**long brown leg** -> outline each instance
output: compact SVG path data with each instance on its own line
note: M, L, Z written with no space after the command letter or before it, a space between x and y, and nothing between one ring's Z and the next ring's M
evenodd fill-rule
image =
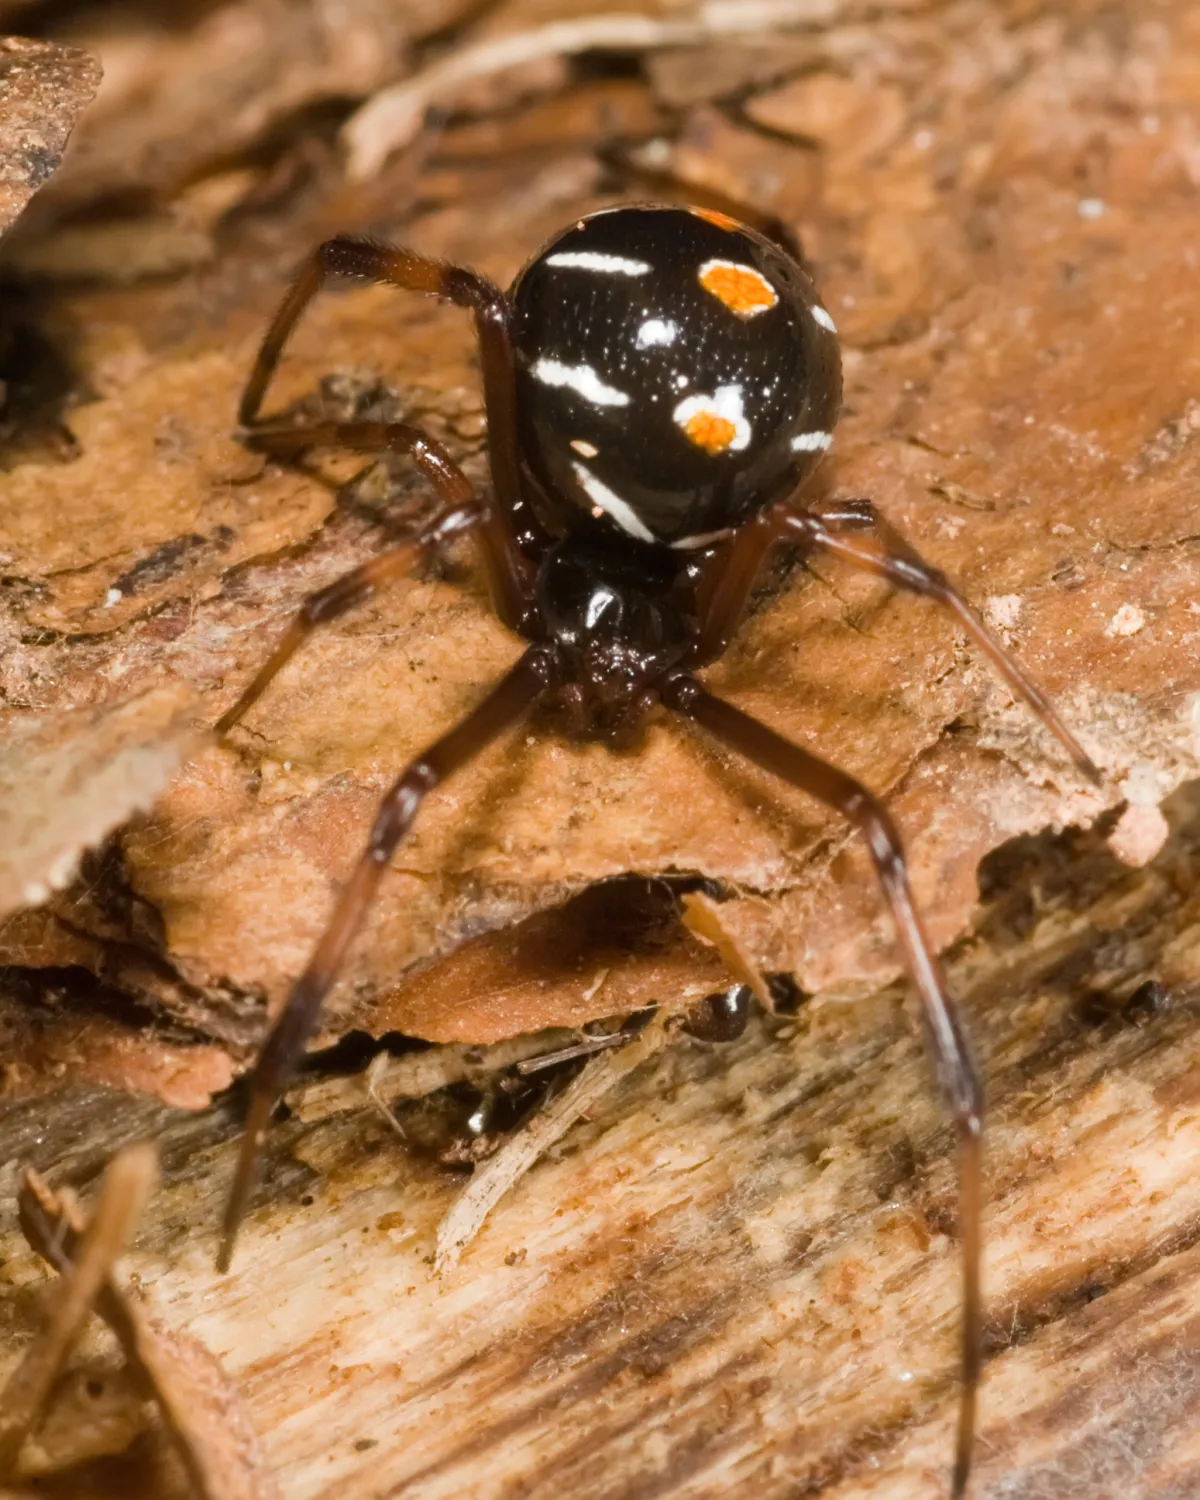
M273 652L230 709L216 722L215 731L222 735L240 721L318 625L336 618L369 597L378 588L408 572L418 554L433 546L482 523L483 507L480 501L472 501L445 512L409 540L356 567L308 597Z
M473 311L480 345L491 476L500 513L495 522L513 567L519 571L513 517L521 506L519 453L516 424L515 370L506 297L496 285L473 271L419 255L407 249L341 235L314 249L278 310L262 342L239 405L238 422L256 435L266 429L260 408L288 338L309 302L331 277L348 277L375 281L438 297ZM516 625L524 600L512 597L501 600L504 623Z
M718 659L726 650L748 602L756 580L767 556L784 534L776 506L746 521L716 550L698 584L700 624L689 658L689 666L704 666Z
M755 764L840 812L865 835L910 973L922 1003L926 1042L940 1087L952 1113L958 1133L960 1153L960 1219L963 1253L962 1385L952 1489L955 1500L965 1492L973 1448L977 1389L981 1365L982 1303L980 1278L982 1175L982 1089L962 1031L957 1011L915 906L907 876L903 847L895 825L883 805L860 783L704 689L687 676L667 680L662 689L662 702L698 723L714 737Z
M454 508L474 503L477 510L477 534L494 607L503 624L520 631L527 615L532 593L534 568L514 544L510 526L492 498L477 500L474 487L444 445L418 427L409 424L359 421L292 425L264 425L255 428L251 435L254 446L280 457L291 457L313 447L344 447L371 454L385 450L408 456L446 504Z
M900 533L885 520L870 501L856 500L813 511L795 509L786 504L774 507L744 527L720 555L692 659L699 665L713 660L726 648L767 551L780 539L792 539L810 551L822 551L883 578L912 593L934 600L952 613L1012 691L1060 741L1080 771L1097 785L1102 781L1099 770L1042 691L944 574L924 561Z
M363 853L338 898L328 924L308 964L271 1029L255 1064L249 1111L225 1217L217 1269L229 1268L237 1232L254 1180L257 1161L272 1109L289 1079L316 1024L322 1002L338 976L351 943L362 924L397 845L410 828L425 797L455 771L475 757L490 742L522 718L552 676L556 660L548 648L534 644L471 713L410 763L383 798Z

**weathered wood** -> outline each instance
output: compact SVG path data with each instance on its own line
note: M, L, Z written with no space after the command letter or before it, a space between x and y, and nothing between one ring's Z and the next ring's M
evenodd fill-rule
M1102 798L1081 788L936 614L830 569L809 580L781 565L714 682L889 795L977 1044L989 1093L988 1344L976 1497L1177 1497L1198 1490L1200 1195L1196 1020L1200 1002L1200 808L1177 798L1175 835L1156 859L1159 799L1198 767L1195 470L1200 343L1195 292L1197 20L1188 2L1047 8L974 0L904 11L836 0L783 39L686 47L643 59L645 72L562 87L567 70L474 80L456 120L364 185L346 186L331 134L293 108L275 59L312 54L314 7L231 0L181 18L171 66L200 62L251 94L249 111L194 130L196 93L161 81L143 113L112 96L90 146L22 265L120 279L161 268L181 225L204 274L125 287L67 286L13 301L68 373L13 381L0 518L0 685L6 713L103 730L142 693L193 691L217 716L305 592L369 553L425 503L412 479L329 458L304 470L265 465L231 436L236 394L273 299L304 248L331 231L377 227L506 279L551 229L610 198L594 144L654 131L644 163L782 215L800 231L845 339L848 407L826 480L837 494L868 494L967 587L1061 701L1110 772ZM0 1162L0 1378L28 1346L45 1277L10 1228L16 1162L88 1188L119 1145L150 1133L163 1149L164 1182L129 1264L164 1322L201 1338L239 1382L286 1496L638 1496L945 1494L955 1405L958 1274L951 1138L899 990L880 990L897 962L860 849L809 806L658 727L638 757L521 736L439 800L398 865L327 1024L475 1042L657 999L679 1006L717 985L720 965L688 937L629 945L600 905L551 912L568 894L623 871L704 871L737 888L721 912L756 963L797 970L818 999L722 1050L684 1041L625 1081L497 1206L456 1270L433 1274L437 1230L463 1181L417 1149L426 1107L393 1101L409 1150L353 1078L311 1080L269 1139L267 1177L228 1279L211 1270L238 1122L236 1098L193 1116L95 1085L102 1079L197 1103L241 1067L312 943L380 791L408 750L467 707L517 648L489 616L480 579L457 554L315 642L228 749L209 751L64 893L6 921ZM479 476L481 423L468 326L454 314L360 287L312 308L278 391L319 410L417 411ZM60 766L83 811L46 824L40 760L19 763L4 827L53 827L42 848L23 840L14 889L37 888L142 799L138 786L111 800L78 735ZM41 1481L41 1496L173 1500L178 1483L143 1441L119 1457ZM305 11L307 27L228 67L209 19ZM510 0L463 24L463 45L564 18L571 0ZM375 80L386 51L308 68L308 100ZM103 195L128 173L148 199L188 185L138 218L105 217ZM1095 832L1004 847L976 882L980 857L1017 833L1101 818ZM421 14L462 20L463 5L432 0Z
M678 121L668 162L686 177L783 211L802 233L845 341L847 409L823 482L837 495L870 494L935 562L954 573L1047 687L1108 774L1103 793L1083 785L937 611L819 562L817 580L783 568L709 679L714 687L885 793L913 852L914 884L939 944L967 930L981 855L1016 833L1095 818L1127 797L1147 809L1200 764L1189 697L1200 688L1200 637L1193 627L1193 463L1200 334L1191 264L1196 198L1184 166L1195 77L1188 67L1189 8L1168 8L1161 33L1081 20L1072 32L1009 21L1004 6L969 0L952 25L945 9L865 29L840 19L819 36L822 62L758 102L767 136L701 106ZM370 193L327 194L258 230L266 263L236 239L201 286L110 299L62 295L76 320L121 331L73 343L81 377L105 393L72 414L78 461L24 463L10 476L0 542L21 585L0 601L9 701L36 709L91 706L185 679L211 721L235 699L305 594L380 547L382 529L409 521L429 496L408 471L333 494L361 460L315 457L308 471L267 464L234 441L230 416L283 271L323 232L372 226L380 206ZM54 947L175 1020L247 1050L307 959L385 786L413 752L469 709L520 648L494 618L466 550L315 637L225 747L198 758L122 841L117 900L84 885L0 936L0 956L45 966ZM565 742L540 723L493 748L423 810L327 1009L328 1035L378 1021L443 1040L412 997L427 961L623 871L696 871L734 887L729 919L766 968L793 971L812 992L890 979L897 961L865 858L839 820L715 753L701 735L658 724L635 757ZM291 347L275 398L329 411L360 401L420 414L480 476L480 416L470 328L462 314L378 287L318 298ZM454 195L445 210L387 217L394 234L508 280L548 232L602 202L596 160L581 174L577 146L546 143L534 178L531 148L480 150L465 163L441 141L451 173L416 185ZM488 1001L453 1034L478 1041L494 1035ZM769 185L811 180L816 161L822 186L802 205ZM574 1022L549 996L535 1024ZM1132 75L1153 130L1127 110ZM894 58L897 82L876 90L880 57ZM1086 142L1104 140L1103 174Z
M501 1204L457 1270L438 1278L430 1270L437 1228L460 1180L408 1153L369 1105L313 1125L280 1125L270 1140L268 1181L228 1279L215 1278L210 1265L236 1125L231 1108L188 1117L96 1092L10 1110L2 1122L6 1148L62 1179L90 1179L119 1142L150 1131L162 1147L166 1179L130 1264L158 1313L204 1340L239 1380L286 1496L724 1495L929 1496L945 1493L954 1403L958 1274L951 1134L932 1095L918 1039L894 991L852 1006L829 1004L769 1023L728 1049L684 1043L636 1074ZM1200 897L1191 874L1200 851L1200 807L1181 805L1180 831L1148 870L1129 872L1095 839L1038 840L995 858L976 936L951 956L989 1089L988 1343L976 1496L1183 1495L1199 1480L1191 1437L1200 1410L1200 1084ZM37 1271L9 1233L3 1241L5 1348L15 1350L29 1333ZM1150 975L1166 981L1165 1000L1120 1005Z

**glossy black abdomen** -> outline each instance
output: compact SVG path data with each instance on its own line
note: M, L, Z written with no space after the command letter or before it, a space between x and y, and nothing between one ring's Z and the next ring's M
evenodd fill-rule
M781 249L735 220L697 210L646 206L610 210L579 221L538 253L512 286L521 452L552 526L568 530L597 527L646 543L698 547L800 484L828 449L840 401L841 380L837 336L807 274Z

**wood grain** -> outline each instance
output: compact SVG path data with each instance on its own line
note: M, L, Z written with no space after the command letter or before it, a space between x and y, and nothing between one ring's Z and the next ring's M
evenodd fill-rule
M970 591L1079 727L1109 773L1103 796L1082 789L936 613L830 568L775 570L712 684L886 794L978 1050L988 1092L987 1345L975 1500L1186 1500L1199 1491L1200 1123L1196 1021L1200 1005L1200 801L1186 790L1166 804L1174 832L1159 853L1158 803L1200 766L1200 632L1195 628L1200 341L1195 284L1200 18L1190 2L944 0L916 9L834 0L778 38L700 45L475 80L454 117L366 184L348 184L335 140L356 92L486 37L564 19L572 0L423 3L417 21L370 0L351 8L383 46L325 53L318 6L207 0L182 12L166 46L153 7L128 6L127 64L24 246L26 268L94 279L20 290L3 305L0 544L0 728L115 725L140 694L179 693L220 714L305 593L373 552L428 503L413 477L330 456L300 468L265 465L232 435L237 393L269 309L303 251L330 232L375 229L508 280L544 237L579 213L644 190L605 164L631 134L693 194L732 193L787 219L804 242L845 342L847 407L825 480L833 495L868 495ZM541 721L440 797L394 870L326 1024L329 1043L352 1027L456 1042L455 1070L480 1075L474 1043L657 1000L682 1007L721 982L717 960L685 936L627 945L596 886L624 872L709 874L735 893L721 909L756 963L795 971L815 998L720 1050L685 1039L627 1079L499 1204L455 1270L433 1274L437 1231L462 1184L427 1144L462 1099L392 1100L403 1141L343 1066L362 1038L321 1059L270 1136L266 1178L229 1278L211 1268L240 1116L236 1093L193 1115L131 1091L199 1106L241 1069L310 949L379 794L407 753L465 710L515 653L465 555L453 554L313 643L230 746L201 755L64 890L9 917L0 938L0 1377L15 1367L36 1328L45 1278L11 1227L17 1163L89 1192L120 1145L152 1134L165 1176L127 1265L157 1318L203 1341L237 1381L287 1499L944 1496L949 1476L959 1292L951 1134L933 1090L863 851L836 823L659 724L636 756L566 743ZM288 356L278 395L313 416L417 413L482 480L482 421L469 327L453 312L361 287L318 301ZM38 1483L53 1500L175 1500L185 1492L150 1439ZM151 221L199 227L204 268L156 275ZM221 25L295 11L302 23L228 64ZM42 761L10 785L7 828L46 827ZM125 799L64 820L71 855L144 799ZM82 734L57 769L72 786L105 786ZM116 1358L98 1333L77 1358L83 1377ZM203 79L246 94L246 111L214 109ZM105 33L105 8L78 4L79 36ZM395 43L446 21L455 28L404 53ZM138 747L114 734L101 761Z
M210 1263L236 1123L228 1107L194 1118L97 1092L7 1112L5 1147L63 1180L88 1180L119 1142L151 1131L162 1146L167 1180L130 1264L159 1315L204 1340L238 1379L288 1497L726 1495L933 1496L945 1493L954 1402L958 1283L950 1132L932 1095L918 1039L895 991L852 1005L816 1005L791 1020L759 1020L742 1042L720 1049L686 1041L632 1077L498 1208L458 1269L438 1279L430 1271L437 1225L457 1190L454 1176L405 1150L370 1107L273 1132L266 1187L228 1279L215 1279ZM1200 802L1174 805L1175 835L1154 865L1130 872L1095 837L1031 840L992 859L977 935L950 955L989 1093L987 1250L988 1340L976 1497L1185 1495L1200 1478L1192 1436L1200 1409L1200 1032L1200 898L1192 874L1200 844ZM38 1274L8 1235L3 1245L5 1349L27 1338ZM1166 981L1160 996L1138 989L1150 976Z

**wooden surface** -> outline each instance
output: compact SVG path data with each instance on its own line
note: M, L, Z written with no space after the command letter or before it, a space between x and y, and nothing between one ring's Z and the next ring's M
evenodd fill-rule
M61 1178L90 1179L120 1141L151 1132L163 1147L164 1182L129 1264L158 1314L204 1339L239 1382L287 1497L727 1495L944 1495L956 1390L954 1344L958 1302L951 1142L905 1010L891 992L853 1006L821 1005L785 1022L758 1022L743 1041L722 1049L684 1042L636 1075L499 1207L458 1269L437 1279L430 1269L436 1226L462 1181L406 1152L372 1107L272 1134L268 1184L228 1279L214 1277L215 1224L232 1157L233 1112L188 1116L89 1091L6 1114L5 1149ZM1151 973L1184 972L1200 944L1200 897L1194 889L1200 807L1178 809L1179 833L1153 868L1134 875L1089 839L1044 840L996 858L977 934L951 960L989 1088L988 1343L976 1496L1185 1496L1200 1479L1192 1436L1200 1413L1200 1248L1199 989L1176 983L1163 1010L1104 1008ZM8 1231L3 1242L3 1325L9 1350L29 1333L42 1276ZM137 1466L97 1470L91 1495L128 1494ZM78 1496L78 1474L43 1493Z
M431 1156L429 1140L468 1110L461 1097L395 1104L404 1142L344 1065L363 1040L320 1060L269 1139L267 1176L229 1278L211 1270L241 1101L227 1092L310 948L379 793L411 747L455 718L513 653L463 552L318 639L229 747L205 749L158 795L202 723L225 707L303 594L374 550L425 503L413 478L331 458L300 471L265 465L232 438L234 400L265 317L304 248L334 230L372 228L509 278L548 233L580 212L646 190L603 162L649 138L648 165L782 215L800 232L845 340L848 407L824 481L832 495L868 493L972 594L1057 696L1108 774L1101 794L1081 787L937 614L831 569L779 566L714 680L729 696L846 765L889 796L988 1087L987 1347L975 1497L1176 1497L1198 1492L1199 1219L1200 804L1186 790L1158 806L1200 766L1196 543L1200 304L1195 292L1200 31L1190 3L1045 6L978 0L886 13L839 0L779 36L726 38L710 6L686 5L581 63L535 50L544 23L568 21L567 51L598 35L569 3L425 4L408 16L359 0L333 46L316 4L284 35L271 0L195 5L167 38L152 8L74 9L70 28L33 0L21 21L100 52L109 76L77 144L2 252L21 283L0 302L0 695L0 916L0 1376L31 1339L47 1278L18 1240L10 1206L22 1162L88 1190L120 1143L151 1134L162 1146L163 1182L127 1263L156 1315L203 1340L239 1384L286 1498L945 1494L955 1405L958 1278L951 1134L931 1085L862 850L813 808L658 725L636 756L565 744L539 722L441 797L398 862L326 1025L468 1043L699 996L722 981L714 956L655 928L628 938L594 885L626 871L700 873L726 883L730 924L764 967L793 970L813 999L722 1049L683 1039L623 1083L501 1202L456 1270L432 1273L437 1228L465 1180ZM422 414L480 479L482 422L468 326L455 314L359 287L316 305L285 368L281 397L327 413L362 401ZM376 178L352 180L375 88L397 80L417 97L448 60L488 58L504 37L524 37L524 67L460 78L450 122L407 137ZM38 1481L33 1493L75 1500L184 1494L138 1426L115 1455ZM113 1363L99 1335L78 1356L85 1374ZM235 76L224 66L226 26L248 41Z

